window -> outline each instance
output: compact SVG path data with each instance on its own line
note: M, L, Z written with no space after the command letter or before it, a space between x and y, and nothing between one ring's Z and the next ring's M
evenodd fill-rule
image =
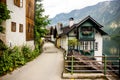
M11 22L11 30L12 32L16 32L16 23L15 22Z
M85 50L88 50L88 43L89 42L85 41L84 46L85 46Z
M98 42L95 42L95 49L97 52L98 48Z
M23 0L14 0L14 4L19 7L23 7Z
M95 42L91 41L90 42L90 49L93 50L93 43Z
M26 7L26 16L31 19L34 20L34 2L30 1L28 1Z
M33 24L32 24L28 22L27 21L26 28L26 39L27 41L32 40L33 40L34 36L34 28Z
M20 0L20 7L23 7L23 0Z
M23 24L19 24L19 32L23 32Z
M26 41L29 41L34 39L34 8L35 4L34 6L35 0L26 0Z
M84 48L84 43L85 42L81 41L80 48L80 50L83 50Z

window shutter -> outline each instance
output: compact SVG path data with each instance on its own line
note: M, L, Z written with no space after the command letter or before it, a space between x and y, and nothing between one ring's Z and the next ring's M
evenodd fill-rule
M14 0L14 3L17 7L17 0Z
M36 0L26 0L26 41L29 41L34 39L34 1ZM19 0L21 1L23 0Z
M17 6L20 7L20 0L17 0Z
M2 3L6 4L6 0L0 0L0 3Z
M19 7L22 7L23 5L23 0L14 0L14 4Z

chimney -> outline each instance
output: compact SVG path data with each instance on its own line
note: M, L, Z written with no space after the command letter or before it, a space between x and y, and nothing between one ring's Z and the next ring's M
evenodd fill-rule
M69 27L73 26L74 22L74 18L70 17L72 18L69 18Z

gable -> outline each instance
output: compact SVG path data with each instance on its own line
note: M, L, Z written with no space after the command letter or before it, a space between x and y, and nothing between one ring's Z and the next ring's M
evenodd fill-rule
M93 18L89 16L83 19L83 20L78 23L73 25L74 26L69 27L69 29L65 29L65 32L63 29L63 33L59 36L68 35L73 35L73 33L76 29L78 31L76 33L77 35L80 30L80 27L90 27L94 29L100 33L102 35L106 35L108 34L101 29L103 26L93 19ZM74 34L74 36L75 36L75 35Z
M81 26L93 26L93 24L88 21L84 22Z
M76 32L75 29L71 31L70 31L68 35L71 36L75 37L76 36Z

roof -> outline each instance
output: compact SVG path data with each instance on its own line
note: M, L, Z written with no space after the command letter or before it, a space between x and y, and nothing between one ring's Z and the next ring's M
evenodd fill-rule
M73 29L71 28L75 28L76 24L74 24L74 25L70 27L68 26L66 26L62 28L63 32L63 33L59 35L59 37L65 35L71 30Z
M67 33L67 30L68 32L71 28L68 26L67 26L63 28L62 27L63 33Z
M87 16L87 17L83 19L83 20L78 23L78 25L80 25L86 21L89 20L93 21L99 28L104 27L100 24L90 16Z
M106 35L108 34L101 29L103 26L93 19L92 17L88 16L81 21L79 23L75 24L72 26L71 27L67 26L63 28L63 32L64 33L60 34L60 36L65 35L66 35L74 29L79 27L81 25L88 20L89 20L96 24L98 26L94 26L95 29L99 32L100 32L101 35Z

